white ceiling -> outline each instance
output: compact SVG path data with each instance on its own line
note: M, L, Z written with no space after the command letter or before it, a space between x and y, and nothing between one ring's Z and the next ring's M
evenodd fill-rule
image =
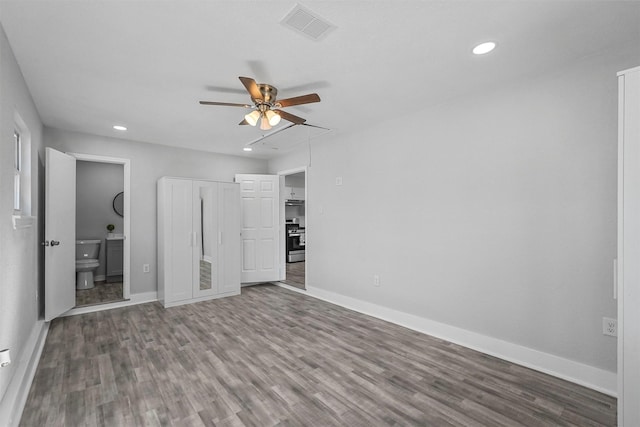
M337 27L322 40L314 42L279 23L294 8L296 1L119 1L115 0L37 1L0 1L0 18L45 126L208 151L268 158L312 137L327 138L319 128L295 127L263 141L252 154L243 153L241 148L266 132L247 126L237 126L247 111L239 108L198 105L199 100L245 103L250 101L237 76L247 76L278 87L280 99L317 91L323 102L286 109L309 123L333 129L328 135L347 134L370 124L461 95L524 79L621 44L640 44L640 1L525 1L305 1L300 3ZM489 39L498 42L496 50L485 56L473 56L470 51L475 44ZM112 130L114 124L125 124L129 129L125 134Z

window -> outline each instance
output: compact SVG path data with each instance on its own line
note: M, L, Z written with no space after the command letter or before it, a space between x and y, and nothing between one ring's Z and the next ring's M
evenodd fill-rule
M14 131L14 211L21 211L21 199L22 195L21 188L21 175L23 170L22 159L22 143L20 134L18 131Z
M31 197L31 135L28 128L25 123L17 112L14 113L13 140L11 143L13 146L13 162L14 184L13 217L30 217L32 208Z

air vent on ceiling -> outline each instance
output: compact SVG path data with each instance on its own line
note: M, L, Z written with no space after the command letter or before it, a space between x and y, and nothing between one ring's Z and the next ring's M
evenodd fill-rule
M299 4L297 4L283 19L280 23L314 40L319 40L336 27L330 23Z

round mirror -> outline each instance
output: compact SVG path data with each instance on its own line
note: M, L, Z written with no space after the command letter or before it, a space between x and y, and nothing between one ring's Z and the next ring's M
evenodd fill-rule
M120 192L114 197L112 205L114 210L116 214L122 217L123 217L124 211L124 192Z

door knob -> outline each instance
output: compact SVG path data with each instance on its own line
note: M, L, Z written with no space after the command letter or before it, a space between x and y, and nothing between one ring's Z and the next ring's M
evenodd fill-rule
M51 240L50 244L52 245L50 246L56 246L60 244L60 241Z

